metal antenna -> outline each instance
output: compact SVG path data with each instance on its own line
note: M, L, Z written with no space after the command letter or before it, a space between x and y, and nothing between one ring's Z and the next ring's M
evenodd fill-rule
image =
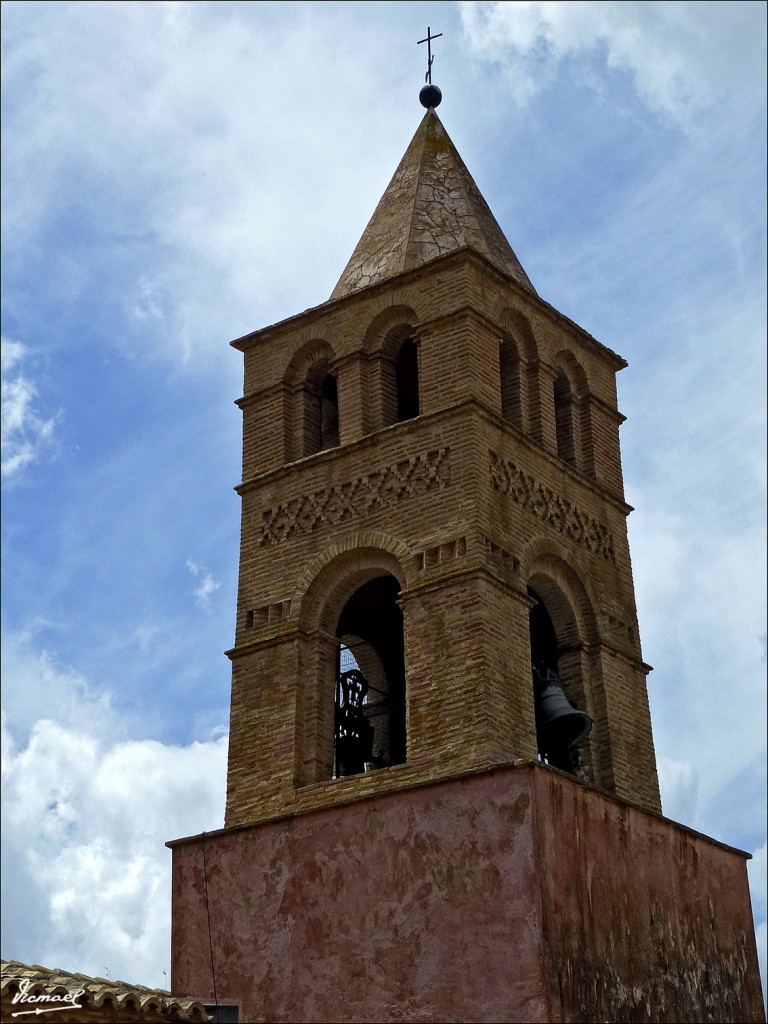
M434 58L431 51L431 41L442 36L442 32L435 35L431 35L431 29L428 25L428 32L427 37L417 42L417 45L426 42L428 46L428 63L427 72L425 78L425 82L432 85L431 69Z

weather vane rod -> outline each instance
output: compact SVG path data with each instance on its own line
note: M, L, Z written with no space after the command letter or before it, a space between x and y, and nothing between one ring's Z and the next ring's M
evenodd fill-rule
M442 32L435 35L431 35L431 29L428 25L428 32L427 37L417 42L417 45L426 42L428 46L428 61L427 72L425 78L425 82L432 85L431 69L434 58L431 51L431 41L442 36Z

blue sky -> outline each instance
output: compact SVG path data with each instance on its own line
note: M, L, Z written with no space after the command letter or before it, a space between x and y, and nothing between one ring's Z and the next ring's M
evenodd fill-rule
M765 655L765 121L766 7L761 2L443 3L15 2L3 3L3 850L4 856L3 956L160 986L169 972L170 856L164 841L223 825L230 647L233 641L238 541L241 359L227 341L326 300L422 117L417 95L424 78L426 26L444 35L434 46L433 80L444 90L440 116L540 295L630 362L619 378L624 467L634 570L665 814L755 856L749 869L764 972L766 934Z

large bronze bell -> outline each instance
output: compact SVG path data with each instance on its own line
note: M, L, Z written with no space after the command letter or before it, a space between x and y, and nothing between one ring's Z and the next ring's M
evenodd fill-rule
M533 666L533 671L537 736L540 754L552 754L569 749L586 737L592 728L593 722L589 715L573 706L566 695L557 674L549 668L540 663Z

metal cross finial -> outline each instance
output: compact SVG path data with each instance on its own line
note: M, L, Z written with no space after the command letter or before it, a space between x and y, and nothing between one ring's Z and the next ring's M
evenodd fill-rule
M428 67L424 82L431 84L432 81L431 76L431 68L434 58L431 52L431 41L442 36L442 32L435 35L431 35L431 29L428 25L428 31L427 38L417 41L417 45L426 42L428 46Z

